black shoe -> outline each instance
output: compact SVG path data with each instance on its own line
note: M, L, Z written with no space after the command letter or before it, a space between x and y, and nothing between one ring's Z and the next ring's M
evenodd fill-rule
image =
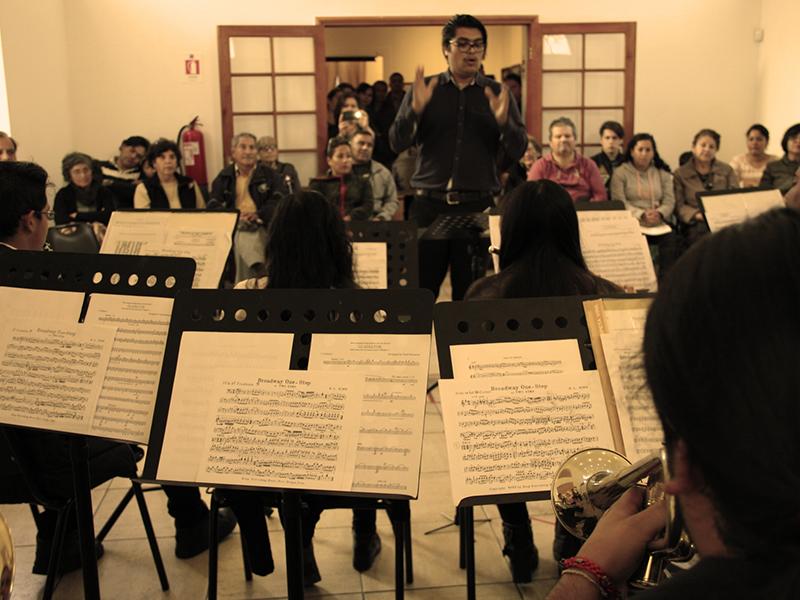
M308 546L303 548L303 583L304 587L310 587L321 581L321 576L314 556L313 541Z
M62 575L82 568L82 562L80 552L80 546L77 531L66 532L63 542L61 554L58 569L58 574ZM50 560L53 549L53 542L52 538L46 539L37 535L35 559L33 564L32 573L39 575L47 575ZM95 542L96 559L100 560L104 553L103 545L99 542Z
M559 575L561 571L560 562L564 559L576 556L579 552L583 544L583 540L576 537L571 534L563 527L559 521L556 521L553 545L553 555L559 566Z
M194 525L182 528L176 528L176 540L175 555L181 559L187 559L198 555L207 550L209 546L209 537L210 515L206 514L201 520ZM219 512L217 522L217 540L221 541L231 533L236 525L236 519L230 508L221 508Z
M370 569L381 549L381 540L376 531L366 536L354 535L353 564L353 568L359 572L364 572Z
M533 542L533 537L530 523L520 524L510 524L503 522L503 532L505 544L502 553L510 559L512 574L512 578L515 583L528 583L532 581L533 572L537 569L539 560L538 551Z

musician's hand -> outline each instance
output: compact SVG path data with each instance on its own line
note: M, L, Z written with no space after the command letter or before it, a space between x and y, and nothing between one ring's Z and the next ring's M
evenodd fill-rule
M642 488L633 488L628 491L606 511L593 532L579 552L579 556L587 558L598 564L616 584L623 585L634 572L642 560L646 549L664 527L666 516L666 506L663 501L653 505L644 510L640 510L644 496Z
M433 94L434 89L438 83L438 77L432 77L426 85L424 79L424 67L418 66L416 71L412 89L412 108L418 117L422 115Z
M501 86L501 91L499 95L495 95L490 85L487 85L484 89L486 97L488 98L491 109L499 126L504 126L508 119L508 112L510 100L510 93L508 87L504 85Z

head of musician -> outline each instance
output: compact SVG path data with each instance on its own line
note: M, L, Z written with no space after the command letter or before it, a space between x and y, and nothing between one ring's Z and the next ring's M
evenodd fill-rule
M20 162L0 161L0 241L4 246L22 250L42 250L46 237L52 212L46 196L47 174L40 166L29 162Z

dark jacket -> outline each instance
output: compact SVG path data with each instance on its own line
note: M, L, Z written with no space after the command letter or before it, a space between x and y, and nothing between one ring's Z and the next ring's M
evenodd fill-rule
M277 174L281 182L282 188L282 193L289 194L296 192L301 189L301 185L298 174L295 168L292 164L278 161L274 170Z
M354 221L367 220L372 216L373 208L373 198L370 180L359 177L352 172L344 177L344 183L346 187L344 207L341 206L340 197L340 186L343 178L333 176L324 176L311 179L309 186L312 190L320 192L335 206L339 207L341 217L349 216Z
M58 225L71 222L101 222L107 225L112 212L116 207L115 199L109 189L93 181L91 188L94 195L94 209L84 212L78 212L77 196L78 191L75 185L70 183L57 192L54 202L55 222ZM75 218L70 217L70 213L78 213Z
M800 169L800 161L791 161L786 154L780 160L769 162L763 173L760 185L778 189L784 195L793 187L796 181L796 177L795 173Z
M192 178L176 173L175 176L178 182L178 195L182 209L192 209L197 208L197 197L194 187L196 184ZM150 209L170 209L169 201L158 177L154 176L141 182L145 187L150 197Z
M248 189L257 209L258 216L266 226L269 222L280 198L286 193L287 189L277 173L273 169L258 163L253 170ZM209 203L215 201L227 209L236 209L236 172L235 165L231 164L221 170L213 182L210 194Z
M610 182L615 168L621 165L624 161L624 156L621 151L613 161L602 151L590 157L597 166L603 179L603 181L607 191L610 192Z

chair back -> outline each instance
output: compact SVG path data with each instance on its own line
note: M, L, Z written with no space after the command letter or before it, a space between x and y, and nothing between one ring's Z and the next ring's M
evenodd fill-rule
M85 253L98 253L100 246L90 223L76 222L52 227L48 230L47 241L55 252Z

